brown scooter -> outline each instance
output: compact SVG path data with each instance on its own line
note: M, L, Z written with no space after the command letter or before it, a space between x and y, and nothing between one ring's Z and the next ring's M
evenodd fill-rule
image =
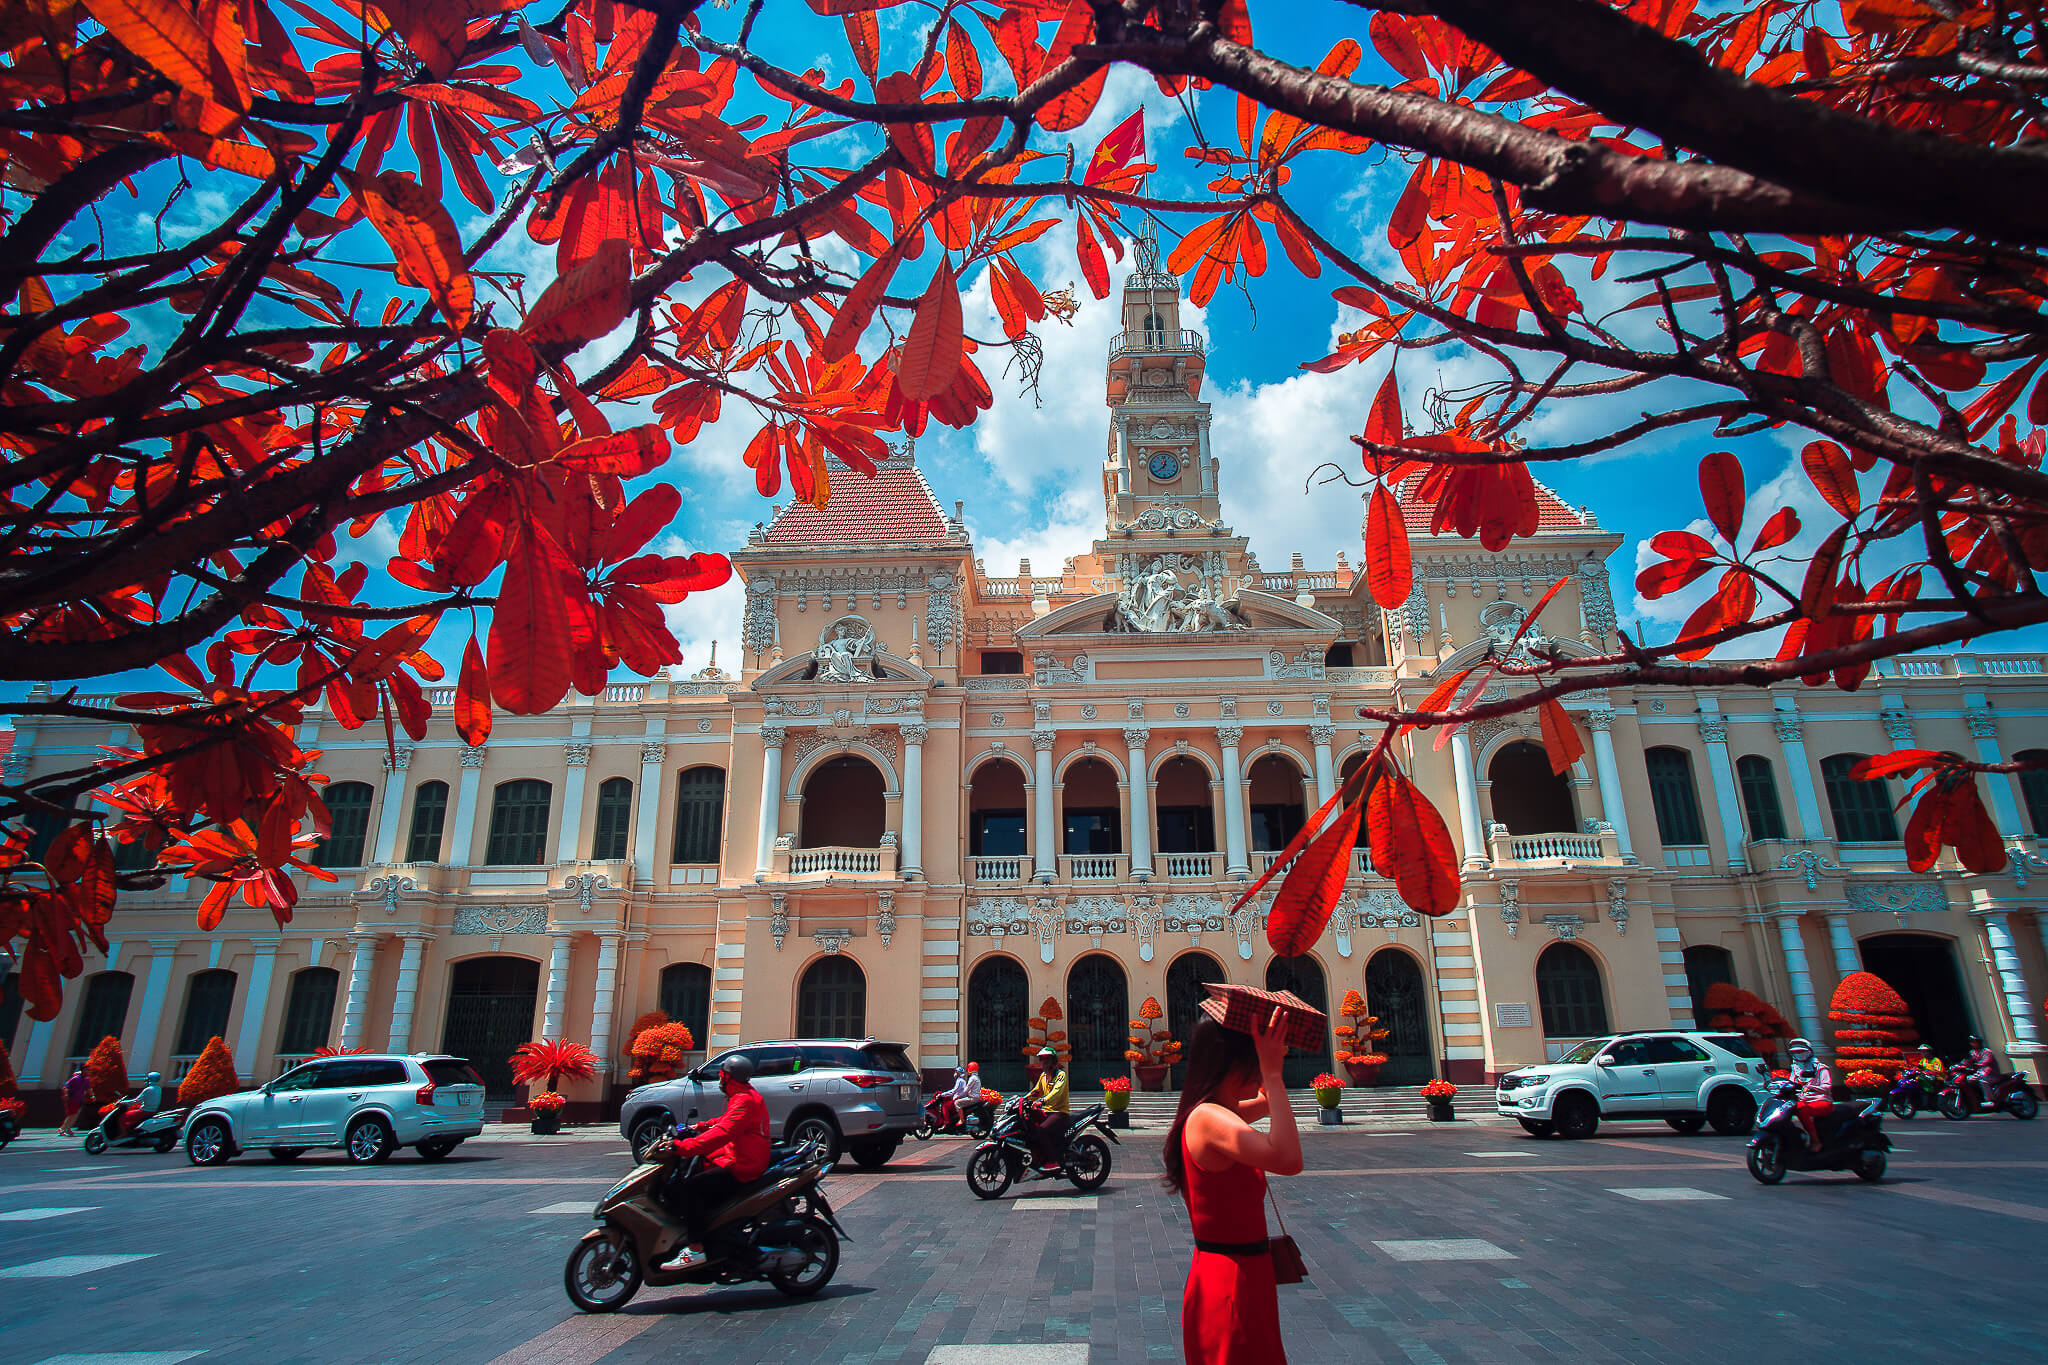
M821 1190L827 1154L815 1147L777 1147L771 1168L715 1214L705 1242L706 1262L685 1269L667 1270L661 1264L686 1241L686 1225L661 1205L657 1195L675 1160L671 1150L637 1167L598 1201L593 1215L601 1224L578 1241L565 1266L565 1286L570 1299L585 1312L612 1312L626 1305L644 1283L659 1287L683 1284L734 1284L765 1281L792 1298L814 1295L834 1277L843 1231ZM700 1158L691 1158L686 1175L695 1175Z

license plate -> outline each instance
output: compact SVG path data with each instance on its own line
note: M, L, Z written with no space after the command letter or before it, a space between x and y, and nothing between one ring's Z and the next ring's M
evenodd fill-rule
M914 1087L906 1084L898 1086L899 1098L906 1100L913 1098L914 1091Z

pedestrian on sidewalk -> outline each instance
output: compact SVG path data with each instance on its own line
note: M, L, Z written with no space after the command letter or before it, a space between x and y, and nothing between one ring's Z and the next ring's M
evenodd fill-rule
M75 1067L73 1072L64 1082L61 1088L64 1116L57 1136L66 1137L75 1136L75 1124L90 1090L90 1084L81 1067Z
M1280 1070L1287 1048L1282 1013L1278 1008L1256 1035L1229 1029L1205 1012L1197 1012L1183 1056L1187 1071L1179 1106L1165 1143L1166 1184L1187 1202L1196 1248L1182 1301L1184 1358L1188 1365L1284 1365L1275 1271L1265 1224L1266 1174L1294 1175L1303 1169L1300 1141ZM1261 1132L1250 1125L1270 1116L1270 1132Z

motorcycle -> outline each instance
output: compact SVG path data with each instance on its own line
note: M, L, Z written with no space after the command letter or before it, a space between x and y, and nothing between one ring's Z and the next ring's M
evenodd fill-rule
M83 1150L96 1157L113 1148L150 1146L158 1153L170 1153L177 1144L188 1112L188 1108L165 1108L145 1116L131 1128L122 1131L122 1117L139 1096L130 1096L116 1102L108 1108L99 1121L83 1138Z
M1852 1171L1863 1181L1875 1183L1884 1177L1891 1143L1882 1130L1881 1116L1887 1098L1875 1096L1866 1102L1839 1102L1817 1125L1823 1143L1817 1152L1809 1148L1803 1127L1795 1116L1799 1088L1788 1080L1773 1081L1767 1103L1748 1144L1747 1167L1754 1178L1767 1186L1779 1183L1790 1172Z
M0 1148L4 1148L20 1135L20 1126L17 1112L10 1102L0 1102Z
M2028 1083L2028 1073L2020 1072L2000 1075L1993 1084L1989 1097L1983 1093L1984 1088L1959 1068L1950 1072L1949 1084L1939 1093L1938 1104L1941 1114L1954 1121L1961 1121L1976 1113L1993 1113L2006 1112L2023 1121L2030 1121L2038 1115L2039 1102Z
M586 1233L572 1250L563 1272L567 1295L583 1312L615 1312L633 1298L642 1285L769 1283L789 1297L813 1296L834 1278L845 1233L821 1190L827 1155L819 1146L779 1147L772 1150L770 1168L715 1214L705 1242L706 1261L684 1269L664 1269L661 1263L686 1242L686 1225L663 1206L657 1196L675 1158L667 1151L638 1165L598 1201L592 1216L603 1225ZM685 1176L696 1175L701 1158L691 1157Z
M956 1106L955 1116L949 1121L944 1119L945 1097L942 1093L928 1096L923 1114L911 1134L922 1142L940 1134L974 1136L987 1132L989 1125L986 1103L970 1100L966 1105Z
M1108 1125L1106 1105L1096 1104L1074 1117L1067 1131L1059 1169L1052 1171L1039 1171L1026 1139L1026 1113L1022 1097L1006 1102L989 1135L979 1143L965 1170L969 1186L980 1199L998 1199L1012 1184L1043 1178L1066 1178L1085 1193L1103 1186L1111 1171L1111 1153L1103 1138L1120 1146L1120 1141Z
M1911 1120L1919 1110L1936 1110L1942 1083L1932 1074L1916 1067L1900 1070L1885 1098L1885 1110L1900 1120Z

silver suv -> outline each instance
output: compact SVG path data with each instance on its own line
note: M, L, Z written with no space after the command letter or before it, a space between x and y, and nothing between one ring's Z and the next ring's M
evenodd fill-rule
M1722 1136L1747 1134L1755 1122L1767 1075L1767 1066L1741 1034L1662 1030L1591 1039L1578 1045L1556 1062L1520 1068L1497 1081L1496 1110L1536 1136L1592 1137L1602 1119L1660 1119L1687 1136L1709 1124Z
M355 1054L314 1059L262 1087L218 1097L196 1107L185 1123L188 1158L196 1165L218 1164L245 1150L267 1147L273 1159L290 1162L310 1148L343 1147L353 1163L382 1163L399 1147L413 1147L424 1161L439 1161L466 1139L482 1134L485 1087L471 1063L459 1058L433 1055Z
M638 1160L653 1141L671 1134L677 1126L709 1121L723 1114L726 1102L717 1080L725 1058L743 1054L754 1062L754 1085L764 1098L773 1136L785 1141L821 1144L834 1162L843 1150L864 1168L885 1166L924 1112L921 1078L907 1056L907 1044L869 1039L784 1040L749 1043L717 1055L695 1070L672 1079L636 1087L623 1100L620 1128Z

